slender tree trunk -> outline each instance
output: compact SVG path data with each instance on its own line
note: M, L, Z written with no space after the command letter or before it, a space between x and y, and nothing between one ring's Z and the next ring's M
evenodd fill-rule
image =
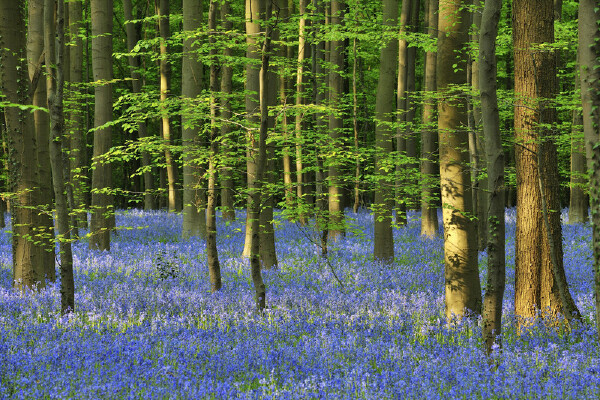
M329 135L333 148L341 148L343 137L342 131L343 127L343 120L340 115L340 111L342 104L342 98L344 91L343 78L341 74L344 68L344 40L332 40L330 43L330 64L332 69L329 73L329 105L333 108L334 112L329 115ZM329 209L328 238L334 242L345 233L344 212L342 198L342 182L341 178L342 170L341 158L328 159L329 197L328 207ZM331 24L332 27L341 26L344 7L343 0L331 0L330 6Z
M170 94L170 90L171 70L169 60L169 52L167 42L170 38L169 17L169 0L155 0L156 13L159 18L158 25L159 25L160 43L159 47L160 55L159 63L160 85L160 93L162 128L162 138L166 147L164 152L167 176L168 192L168 207L169 211L177 211L181 210L181 202L178 187L178 176L176 163L172 153L171 147L173 143L169 113L166 103Z
M20 109L16 107L6 107L4 111L8 143L10 143L9 155L9 190L15 194L11 198L12 240L13 286L18 289L29 288L43 288L45 284L45 271L41 256L44 250L35 239L39 221L37 209L40 196L35 137L35 126L29 110ZM7 0L0 0L0 9L4 11L0 17L0 36L2 43L0 50L1 61L0 66L0 89L7 102L14 104L31 105L30 91L35 90L35 83L32 87L27 71L25 12L25 5L23 1ZM35 80L39 81L39 71Z
M112 121L112 84L108 83L112 80L112 52L113 0L91 0L92 45L93 75L94 81L107 82L94 87L95 106L94 113L94 127L98 128ZM111 146L112 129L109 125L94 131L94 146L92 168L92 199L90 248L104 250L110 250L110 232L112 228L113 197L110 193L111 187L111 164L101 158L107 153Z
M52 206L52 198L51 173L48 143L50 126L48 115L45 111L38 110L33 112L36 136L37 162L39 166L40 190L40 209L38 210L40 223L38 239L45 250L42 254L41 262L47 279L54 281L56 277L54 254ZM53 14L49 14L50 21L45 21L46 17L44 10L44 0L29 1L28 8L29 13L28 20L28 28L27 45L29 76L32 80L37 68L41 67L40 61L45 59L44 48L44 24L54 25ZM47 108L47 81L42 75L33 94L33 106Z
M143 176L144 186L144 210L151 210L156 208L154 192L153 178L151 168L151 157L149 151L142 151L142 167L144 170ZM140 67L140 60L139 56L128 56L133 92L135 94L142 93L143 79L139 71ZM135 46L140 39L138 28L138 23L129 22L125 24L128 51L132 52ZM131 0L123 0L124 17L126 21L132 21L133 19ZM148 137L146 121L142 121L138 123L138 136L140 140L144 140L144 138Z
M376 260L387 263L392 263L394 259L394 243L392 225L393 191L388 176L389 164L393 149L392 140L393 133L391 127L395 107L394 100L394 84L396 77L396 68L398 53L398 43L394 40L388 40L380 50L380 64L375 111L376 119L375 139L376 143L375 152L376 156L375 163L375 174L378 186L375 192L374 211L374 256ZM386 0L383 4L383 21L385 29L393 29L397 26L398 14L398 0Z
M469 217L473 214L470 175L468 166L469 162L466 101L452 85L466 85L466 66L467 62L466 45L468 38L469 17L464 0L442 0L440 4L437 67L437 79L438 91L443 95L438 104L438 114L441 190L443 210L444 232L446 303L446 315L448 319L464 315L466 310L478 314L481 310L481 290L478 273L477 242L475 235L475 222Z
M582 131L583 117L581 111L576 109L572 111L571 145L570 169L570 194L569 217L569 224L583 223L588 221L588 211L589 203L587 194L585 188L589 183L586 176L587 172L585 149L585 144ZM576 89L580 89L579 75L577 71L575 85ZM576 68L579 69L579 64Z
M422 118L424 129L421 134L421 235L432 238L439 233L437 210L434 200L435 192L435 181L437 178L436 166L437 134L434 125L436 121L435 116L435 108L436 106L434 93L436 89L436 64L437 52L430 51L425 53L425 81L424 85L426 93L426 97L423 106L423 114ZM437 38L438 19L437 16L439 0L428 0L427 15L427 32L431 38Z
M360 198L360 177L361 173L359 137L358 114L358 102L357 79L358 61L357 48L358 40L355 36L353 39L353 44L352 48L353 54L352 85L353 109L353 128L354 138L355 164L355 174L354 193L353 212L357 213L359 208Z
M303 136L302 132L303 124L303 115L302 106L304 102L304 67L306 55L308 48L306 37L306 29L307 21L306 17L308 0L299 0L299 11L300 17L299 21L297 69L296 82L296 97L295 102L297 110L295 117L295 137L296 141L295 145L296 177L296 191L297 201L300 208L299 219L300 223L304 225L306 222L306 214L300 210L305 205L304 190L305 180L303 168Z
M69 143L70 150L68 167L70 172L69 180L72 187L73 196L71 225L74 229L74 235L78 236L78 229L87 229L87 216L85 194L88 190L88 186L85 163L87 150L85 143L84 122L85 110L78 107L72 107L69 118L70 122ZM71 43L68 47L69 57L69 68L70 92L76 102L82 102L84 91L81 86L83 82L83 42L79 34L83 26L83 11L81 2L70 2L68 7L69 19L69 27Z
M63 163L63 153L62 148L64 137L64 115L63 110L64 72L63 68L65 48L64 19L64 0L58 0L56 8L56 50L54 45L55 35L52 26L54 22L55 6L55 0L45 0L45 15L53 18L46 18L44 40L46 52L46 71L49 83L48 88L48 104L50 117L51 133L49 140L50 157L56 208L56 215L60 256L61 296L61 314L67 314L75 310L74 295L73 260L70 237L69 214L67 201Z
M487 352L491 354L494 343L500 344L501 330L502 307L505 285L505 227L504 204L504 154L501 141L500 124L497 94L497 66L495 53L496 47L496 40L502 5L502 0L486 0L483 12L479 42L479 75L484 140L488 170L488 186L489 200L488 227L489 231L488 242L488 269L485 296L483 306L483 335Z
M406 139L404 133L402 124L406 122L406 107L407 103L406 99L408 66L408 48L407 41L405 37L410 19L412 0L403 0L400 15L400 32L398 58L398 69L396 99L397 115L396 122L398 126L396 134L396 151L400 159L397 163L396 168L397 179L396 182L396 224L401 225L405 225L407 221L406 211L407 207L406 191L403 188L406 181L406 167L404 159L406 155Z
M234 221L236 217L235 213L234 194L233 168L237 165L236 158L232 153L232 148L227 144L221 145L221 153L224 158L224 164L221 170L221 206L223 218L228 221ZM226 139L226 143L235 143L232 133L231 125L227 121L231 119L232 115L232 106L230 97L232 93L232 86L233 68L225 62L222 66L221 83L221 90L222 96L221 105L222 109L221 114L222 123L221 128L221 136ZM230 17L231 12L231 8L229 0L225 0L222 4L221 9L221 17L224 31L228 32L233 29L233 24ZM231 47L226 47L223 52L225 60L233 55Z
M248 201L248 219L250 226L250 263L252 279L255 287L257 310L262 311L266 306L266 292L264 283L262 278L260 258L260 216L262 180L266 159L266 143L268 123L268 74L271 26L267 25L262 54L262 63L259 73L259 91L260 124L257 150L253 155L255 159L253 179L248 179L249 196ZM257 20L260 16L260 11L266 9L263 20L268 21L271 15L271 1L266 1L266 7L261 7L265 4L256 0L246 0L246 33L251 35L257 27ZM249 53L257 52L256 45L256 40L249 42Z
M517 99L515 110L515 149L517 180L517 216L515 272L515 312L521 326L531 323L528 318L535 318L539 310L551 316L564 310L568 313L567 318L571 318L570 311L577 311L569 293L564 276L560 216L557 154L552 130L538 125L554 123L556 117L554 109L546 104L555 94L556 59L552 52L543 52L531 46L540 43L552 43L554 39L553 1L514 0L513 5L513 34L515 69L515 95Z
M290 215L290 220L295 220L297 209L295 205L295 201L294 186L292 178L292 155L290 131L291 127L288 116L289 101L291 101L289 94L292 85L287 66L280 69L279 81L280 103L282 107L281 127L283 142L282 157L284 193L286 210ZM283 0L279 0L280 16L282 21L288 22L292 11L290 4L293 8L293 1ZM280 57L290 64L294 53L292 45L282 45L280 51Z
M218 148L217 141L219 130L217 123L218 106L217 102L219 86L218 75L218 64L216 44L217 16L218 7L217 0L210 0L208 26L210 33L209 38L211 63L210 68L210 104L211 126L209 142L210 142L208 170L208 184L206 216L206 248L209 273L212 291L218 291L221 287L221 276L216 237L217 236L216 213L216 173L217 171L216 160Z
M188 117L188 112L182 115L183 163L183 228L182 232L184 237L199 236L203 238L207 236L206 196L202 174L202 161L198 160L200 147L200 128L197 122ZM202 20L202 2L191 0L183 0L183 30L188 36L184 40L182 67L182 97L188 101L194 99L200 95L202 88L203 65L198 61L197 51L200 46L196 43L198 39L192 32L200 28Z
M583 113L584 136L587 164L590 175L590 199L592 226L592 237L594 280L594 290L596 310L596 326L599 342L600 340L600 149L598 145L600 138L598 134L600 127L600 29L597 22L600 18L600 11L597 7L597 2L593 0L580 0L579 7L578 33L579 37L579 67Z

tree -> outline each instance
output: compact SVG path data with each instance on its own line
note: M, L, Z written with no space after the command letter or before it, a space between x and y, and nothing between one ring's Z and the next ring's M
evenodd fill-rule
M505 285L505 232L504 199L504 154L501 141L500 126L497 92L496 40L502 5L502 0L486 0L484 7L479 38L479 83L481 95L481 106L483 125L483 131L488 169L488 185L487 189L489 194L488 227L488 267L487 280L483 308L483 334L488 354L492 352L493 345L498 342L501 334L501 327L502 307Z
M375 192L374 209L374 258L382 262L392 263L394 259L394 243L392 227L392 216L393 194L390 183L386 178L389 174L390 168L389 161L392 151L392 128L393 112L395 108L394 99L394 85L396 77L396 61L398 57L398 42L384 35L385 43L380 51L380 64L379 77L377 89L376 106L375 152L376 156L375 165L375 174L378 186ZM398 18L398 0L386 0L383 4L383 21L386 33L391 33L390 28L395 28Z
M591 0L581 0L579 4L579 22L578 20L580 74L584 135L587 166L590 173L590 199L592 222L592 236L594 279L594 289L596 308L596 324L599 341L600 339L600 148L598 144L600 140L598 133L600 125L600 30L598 23L600 19L600 12L595 1Z
M422 116L422 120L424 128L421 135L421 236L434 237L439 231L437 209L434 202L434 183L437 178L436 168L437 132L435 132L433 126L436 122L435 117L435 99L433 94L436 89L436 63L437 53L431 50L426 52L425 57L425 79L424 86L426 93L423 106ZM427 32L431 38L437 38L438 21L437 16L439 0L427 0Z
M329 104L334 111L329 114L329 137L334 149L341 147L343 123L343 120L340 114L344 89L344 84L342 74L344 67L344 42L341 38L338 37L330 42L330 49L329 60L331 67L329 74ZM329 219L328 228L328 235L329 239L335 242L345 232L344 225L344 214L342 198L342 167L340 158L337 155L328 160L328 177L329 181L328 202ZM343 13L344 13L343 0L331 0L330 7L330 17L332 29L340 29L342 25Z
M92 50L92 55L94 87L94 142L92 168L92 191L90 236L90 247L101 250L110 250L110 232L113 226L113 220L111 216L113 212L111 188L112 184L110 163L104 158L112 144L112 128L109 124L112 120L112 34L113 20L112 16L113 0L91 0Z
M177 167L172 152L171 147L173 143L170 119L168 109L167 102L171 89L171 70L169 60L168 40L170 39L169 14L169 0L155 0L155 7L158 18L159 33L160 37L159 48L160 56L159 60L160 92L160 104L162 128L162 137L165 147L164 153L167 177L168 191L168 207L169 211L177 211L181 210L181 196L178 190L178 178Z
M0 0L0 9L4 11L0 16L0 37L2 41L0 48L0 89L9 105L4 111L6 126L7 140L11 145L9 152L9 182L11 190L14 194L11 200L11 212L13 230L12 239L13 286L20 289L27 288L41 288L45 286L45 271L41 257L44 250L37 239L37 229L40 223L37 210L40 196L35 137L35 127L28 106L31 106L31 94L40 80L41 62L31 82L27 72L25 10L25 1Z
M63 159L63 141L65 133L63 105L64 83L65 29L64 12L64 0L58 0L55 7L55 0L45 0L44 10L45 16L44 42L46 53L46 71L48 78L48 105L50 117L50 130L49 145L56 210L56 223L58 227L58 234L57 239L59 243L60 259L61 293L61 314L67 314L75 310L74 295L73 258L71 246L70 225L66 192ZM53 28L55 12L56 14L56 36Z
M549 126L556 121L555 109L548 104L555 92L556 58L553 52L544 49L542 44L554 42L553 1L514 0L513 5L513 37L515 68L515 149L517 184L517 204L515 276L515 312L521 326L530 323L530 318L535 318L540 310L551 315L561 312L570 320L572 313L579 314L569 293L564 274L560 214L557 153L552 130Z
M466 65L467 61L466 46L468 36L469 16L465 1L457 0L440 0L437 69L437 86L441 96L438 105L438 122L440 163L441 197L443 210L444 234L446 305L446 315L448 319L464 315L466 311L476 313L481 312L481 290L478 273L477 246L473 216L470 175L468 165L469 159L467 125L467 110L464 93L460 90L460 85L466 85Z
M46 276L49 280L54 281L56 276L55 268L54 253L52 209L52 183L48 143L50 126L48 115L45 111L39 109L33 112L36 137L36 159L39 166L40 192L40 209L38 210L40 222L38 239L43 245L45 250L41 255L41 263ZM43 61L47 61L44 50L44 29L48 24L53 25L52 15L44 13L44 0L36 0L28 2L28 20L27 49L29 76L31 80L41 66ZM40 79L34 89L32 101L34 106L47 108L47 79ZM49 21L44 20L49 17Z
M185 111L182 115L183 165L183 237L196 236L206 237L206 192L202 189L203 183L201 161L198 152L200 145L200 130L198 125ZM182 73L182 98L192 106L193 100L201 93L202 87L203 65L198 59L198 48L196 32L201 26L202 14L202 1L183 0L183 30L186 35L183 46Z
M148 151L142 151L142 161L144 188L144 210L151 210L156 208L155 198L153 191L153 180L151 168L151 157ZM139 28L139 23L133 22L132 4L131 0L123 0L123 6L125 22L125 28L127 39L127 50L132 53L136 45L140 39ZM143 79L140 72L140 57L135 55L130 55L128 58L132 83L133 94L142 93ZM137 123L138 133L138 137L142 140L148 136L146 120ZM185 80L182 80L183 87Z

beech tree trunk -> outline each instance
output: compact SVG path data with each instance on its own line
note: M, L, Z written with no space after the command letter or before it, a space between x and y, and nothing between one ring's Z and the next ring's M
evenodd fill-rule
M424 86L426 93L423 109L422 119L424 128L421 135L421 235L432 238L439 233L439 226L437 212L434 199L437 176L437 158L436 154L437 150L437 133L435 129L436 118L435 114L436 102L434 94L436 90L436 64L437 52L430 51L425 53L425 76ZM428 0L427 15L427 32L431 38L437 38L438 20L438 0Z
M46 52L46 71L48 79L48 105L50 117L51 134L49 138L50 157L52 172L52 181L54 190L58 231L57 239L59 243L61 287L61 314L67 314L75 311L74 296L73 257L71 245L69 213L66 192L63 159L64 121L63 104L64 82L64 71L63 67L65 50L64 17L64 0L57 0L55 9L55 0L45 0L44 12L46 16L45 21L44 41ZM56 13L56 38L53 30L55 11ZM56 39L56 49L54 44Z
M35 239L37 235L36 231L40 223L37 210L40 195L35 136L35 126L29 110L23 110L16 107L8 107L3 110L6 124L7 139L11 146L9 153L9 190L15 194L11 199L12 241L13 287L20 289L45 287L45 269L42 260L44 249ZM28 75L26 48L25 2L17 0L0 0L0 9L4 10L0 17L0 55L2 59L0 66L0 90L8 103L23 105L32 105L30 93L33 88ZM35 80L39 81L39 71Z
M36 158L39 166L40 192L40 207L38 216L40 225L38 232L38 239L44 250L40 261L47 279L54 281L56 277L55 267L53 234L54 226L52 214L52 202L53 196L49 149L47 144L50 136L50 126L48 114L41 110L33 111L36 141ZM46 25L53 29L53 14L44 15L44 0L35 0L28 3L28 23L27 48L29 79L33 79L37 69L42 66L40 61L46 62L44 49L44 30ZM32 102L34 106L47 108L47 79L42 75L34 89Z
M298 217L301 224L306 224L306 213L302 210L305 206L304 190L305 180L303 168L303 135L302 131L303 127L303 115L302 106L304 102L304 67L306 55L308 48L306 38L306 29L307 21L306 17L308 0L299 0L299 11L300 17L299 21L297 69L296 82L296 96L295 103L297 108L295 118L295 137L296 141L295 145L296 177L296 189L297 205L299 213Z
M375 135L375 172L377 187L375 191L374 210L374 258L380 262L392 263L394 259L394 243L392 225L393 191L389 177L393 176L391 172L391 158L393 147L392 141L393 133L391 126L395 107L394 100L394 85L396 77L396 68L398 53L398 44L396 40L390 39L383 46L380 51L380 64L375 111L376 124ZM383 5L383 22L385 31L396 28L398 17L398 0L384 0Z
M94 145L92 167L92 188L90 238L90 247L99 250L110 250L110 233L113 226L113 196L111 192L111 163L102 158L111 148L112 126L101 127L112 121L112 84L108 83L112 80L112 54L113 0L91 0L92 50L93 80L96 82L100 81L105 83L94 86L94 125L97 129L94 133Z
M502 5L502 0L486 0L483 12L479 40L479 80L481 96L481 107L483 123L483 131L488 169L488 183L487 190L489 194L488 233L488 269L485 296L483 306L483 335L488 355L492 352L494 343L501 344L501 328L502 308L505 285L505 241L504 174L504 155L501 138L499 113L497 95L497 66L495 53L496 47L496 40Z
M600 29L597 22L600 18L600 11L597 7L596 1L590 0L580 0L579 9L578 31L579 35L579 57L581 92L583 111L583 124L587 166L590 173L590 200L592 223L592 238L594 278L594 291L596 307L596 327L598 334L598 338L600 342L600 149L598 145L600 138L598 133L600 128Z
M585 144L583 134L583 117L581 111L574 109L572 113L571 144L570 171L570 185L569 224L584 223L588 221L588 211L589 205L588 196L585 189L589 183L586 176L587 172L585 149ZM580 89L580 83L578 71L577 72L575 85L576 89ZM579 69L579 64L576 68Z
M445 290L446 316L450 321L454 316L461 317L467 312L479 314L481 310L481 288L479 283L477 240L475 236L475 222L470 218L473 214L469 164L467 121L467 106L463 96L453 85L466 85L466 69L468 57L466 53L466 45L468 38L469 16L465 0L442 0L440 4L437 67L437 81L438 91L442 96L438 104L438 116L441 192L444 228L445 276Z
M142 151L142 167L144 170L143 176L144 188L144 210L151 210L156 208L156 202L153 188L154 188L151 166L151 157L148 151ZM130 70L130 74L132 81L132 88L134 94L142 92L143 83L143 79L139 71L140 67L140 56L130 56L128 59ZM139 28L139 23L130 22L125 24L125 28L127 39L127 47L129 52L132 52L135 46L140 39ZM132 5L131 0L123 0L124 17L126 21L131 21L134 19L132 11ZM146 121L142 121L138 123L138 136L141 141L148 136Z
M205 238L207 234L206 217L206 193L202 176L202 161L198 160L201 146L200 131L200 126L184 112L182 116L183 166L183 237L199 236ZM189 36L184 39L184 44L182 64L182 96L186 101L190 101L200 95L202 88L203 65L199 62L197 53L199 45L195 43L198 39L192 32L201 27L202 17L202 2L191 0L183 0L183 30Z

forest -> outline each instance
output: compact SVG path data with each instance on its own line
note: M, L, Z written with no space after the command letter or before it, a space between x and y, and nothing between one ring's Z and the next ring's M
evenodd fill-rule
M589 0L0 0L0 371L0 399L82 398L335 399L440 398L600 398L600 6Z

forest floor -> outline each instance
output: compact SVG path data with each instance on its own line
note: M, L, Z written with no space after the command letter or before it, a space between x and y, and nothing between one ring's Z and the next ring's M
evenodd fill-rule
M409 214L409 225L395 230L396 264L383 266L372 261L372 217L366 212L351 214L353 230L329 250L330 264L320 258L321 249L310 241L316 232L281 220L276 228L279 269L264 272L268 308L264 315L256 314L248 263L240 257L243 246L244 213L238 212L238 221L227 225L219 220L218 244L223 280L223 291L210 294L204 242L196 238L181 240L181 215L158 212L123 211L117 215L118 232L113 235L111 253L90 251L85 242L74 243L76 312L68 317L59 316L59 288L55 284L35 294L14 292L11 287L10 238L6 230L0 234L0 398L34 399L49 398L217 398L371 399L440 398L600 398L600 352L593 323L593 277L589 225L564 225L565 268L573 296L587 323L567 334L539 324L527 333L517 337L514 326L514 210L507 213L507 288L504 301L503 348L495 352L491 365L483 350L480 328L475 321L452 327L444 325L443 239L420 239L418 214ZM480 254L481 282L486 274L485 253ZM331 269L345 286L340 286Z

